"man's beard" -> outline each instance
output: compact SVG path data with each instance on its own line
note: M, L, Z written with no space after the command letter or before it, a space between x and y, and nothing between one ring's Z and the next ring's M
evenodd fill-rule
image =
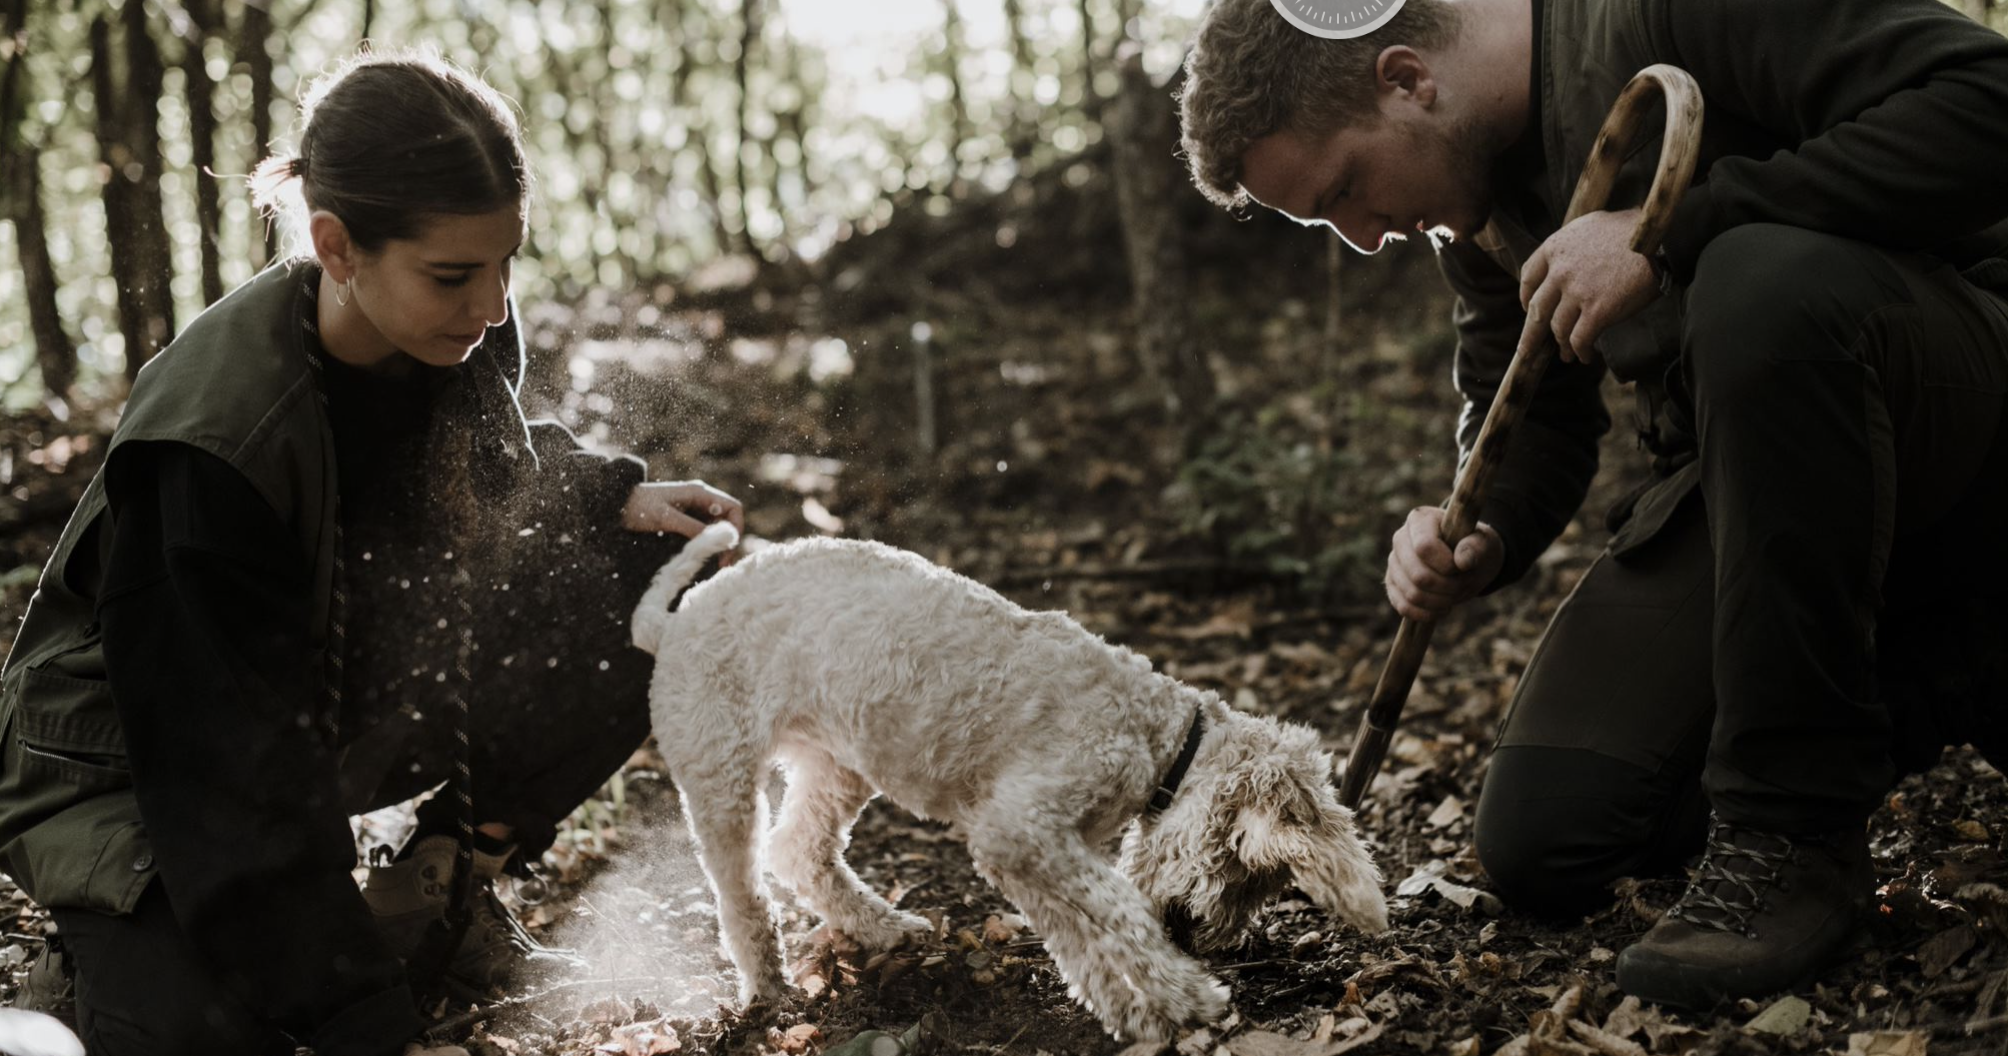
M1494 197L1490 179L1496 152L1485 140L1481 124L1475 117L1466 117L1443 134L1438 145L1440 156L1444 158L1458 202L1469 206L1470 216L1452 218L1423 233L1437 252L1452 240L1470 238L1486 225L1493 209ZM1449 223L1457 223L1461 229L1449 227Z

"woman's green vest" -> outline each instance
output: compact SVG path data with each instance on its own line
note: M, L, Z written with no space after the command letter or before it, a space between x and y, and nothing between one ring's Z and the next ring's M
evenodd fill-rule
M100 469L56 544L0 678L0 866L39 904L128 913L155 871L126 762L124 741L108 683L94 607L112 528ZM335 553L336 474L333 439L304 343L296 298L320 273L310 262L273 265L206 311L140 372L107 453L107 465L124 443L170 441L192 445L228 463L244 476L294 534L301 560L313 568L312 644L320 648L326 636ZM516 450L531 451L511 382L490 350L506 338L521 359L512 327L492 335L470 364L514 413Z

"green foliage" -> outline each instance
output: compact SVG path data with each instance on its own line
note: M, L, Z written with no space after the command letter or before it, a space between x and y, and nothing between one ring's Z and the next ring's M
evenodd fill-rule
M87 28L93 18L141 3L168 67L157 111L164 158L162 220L174 247L171 289L181 321L202 309L195 189L203 181L221 184L221 279L232 288L263 266L265 228L241 178L270 150L286 150L296 137L296 103L314 75L355 50L364 34L377 46L427 46L477 71L521 106L539 188L515 287L522 303L684 279L726 252L776 259L819 256L836 240L885 224L895 192L947 197L978 187L994 188L1099 141L1096 99L1111 90L1119 26L1146 45L1146 57L1159 77L1177 65L1200 0L1137 7L1125 0L1016 0L1018 37L1007 31L1005 0L885 0L871 4L792 0L280 0L255 5L270 15L271 92L255 92L243 3L221 3L223 23L204 40L176 4L145 0L28 3L24 51L0 42L0 66L23 60L14 134L41 150L51 258L59 280L58 306L87 380L117 375L124 361L100 190L106 169L95 136ZM0 396L22 405L40 399L11 222L0 209ZM215 84L216 151L212 173L195 170L185 60L194 47ZM254 99L270 95L273 144L255 142ZM946 31L951 4L961 31L952 47ZM949 103L950 72L963 95L959 111Z
M1370 518L1381 504L1369 500L1366 490L1378 486L1374 475L1362 471L1363 456L1312 421L1292 413L1280 402L1253 412L1228 412L1215 432L1180 470L1179 484L1186 513L1179 527L1190 537L1206 540L1230 557L1278 575L1297 578L1306 591L1319 594L1360 587L1378 577L1384 545Z

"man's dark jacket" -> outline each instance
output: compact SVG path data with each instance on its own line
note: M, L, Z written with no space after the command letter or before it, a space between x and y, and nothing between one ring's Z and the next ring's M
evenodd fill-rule
M1535 0L1537 4L1530 137L1494 171L1495 212L1480 235L1445 249L1442 268L1458 296L1456 382L1467 403L1458 433L1463 455L1468 455L1524 325L1516 278L1522 264L1557 227L1605 115L1630 77L1652 63L1674 64L1696 78L1706 103L1700 164L1662 245L1675 282L1689 281L1702 251L1716 236L1745 223L1783 224L1940 256L1991 288L2008 284L2008 40L1934 0ZM1579 508L1596 469L1598 440L1610 423L1599 392L1604 366L1556 363L1549 369L1480 515L1505 540L1506 564L1499 585L1518 579ZM1597 346L1612 375L1638 385L1645 443L1658 456L1654 479L1621 508L1613 547L1619 554L1651 537L1698 480L1690 422L1666 397L1664 380L1678 362L1681 309L1678 291L1600 337ZM1613 210L1641 203L1660 147L1657 123L1641 135L1610 200Z

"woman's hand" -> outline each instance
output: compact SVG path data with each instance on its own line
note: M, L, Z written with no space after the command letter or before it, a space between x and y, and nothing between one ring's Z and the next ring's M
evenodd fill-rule
M1453 549L1440 538L1445 511L1438 507L1420 507L1412 510L1402 527L1394 534L1384 586L1391 604L1401 616L1414 620L1436 619L1480 592L1498 576L1505 558L1503 542L1495 530L1482 522Z
M711 523L722 520L730 523L743 534L744 516L742 504L730 495L701 481L645 482L635 487L622 511L623 527L636 532L671 532L688 538L696 535ZM733 555L728 553L722 563L728 565Z

